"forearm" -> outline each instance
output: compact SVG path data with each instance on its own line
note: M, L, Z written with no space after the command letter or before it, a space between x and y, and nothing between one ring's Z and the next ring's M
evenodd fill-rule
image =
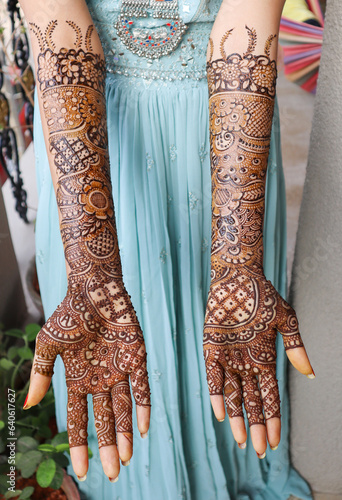
M68 269L69 278L81 275L92 266L92 273L97 272L101 268L105 269L109 275L114 277L121 273L114 217L114 210L112 198L107 147L107 135L104 90L104 61L100 56L89 51L75 50L52 55L48 48L40 54L38 61L38 78L42 95L41 102L49 133L48 139L51 158L51 169L55 171L56 176L55 189L60 218L60 227ZM51 57L57 58L56 73L51 81L45 69ZM90 39L85 42L90 44Z
M229 1L224 1L212 31L209 45L207 66L209 94L212 188L212 271L214 279L218 279L230 269L242 267L246 270L259 274L263 274L263 241L262 237L265 201L265 186L273 113L277 71L276 66L277 36L282 2L273 2L273 12L267 12L262 19L260 15L269 2L260 0L253 3L253 13L244 2L245 13L236 11L228 17ZM251 24L245 26L245 19L249 19Z
M109 278L121 277L121 270L116 233L109 167L105 102L104 90L105 82L105 64L101 46L87 10L82 9L80 26L74 22L72 13L49 22L46 26L40 26L29 19L29 23L37 65L37 80L40 108L51 173L57 200L61 235L64 247L69 286L71 282L82 282L100 271Z
M212 260L227 267L242 266L256 273L262 273L263 265L263 240L262 235L265 201L265 185L273 112L276 71L275 62L270 60L268 55L257 57L248 52L245 57L235 54L227 58L221 67L214 63L208 65L208 71L210 95L210 127L212 178ZM222 80L222 71L228 72L230 68L235 75L230 79ZM255 81L262 81L263 87L259 86Z
M123 283L115 223L109 166L104 88L105 84L105 64L101 46L85 3L75 0L67 14L57 6L56 20L51 20L45 26L36 24L33 20L35 16L30 12L31 3L25 13L32 35L32 45L37 64L37 83L41 116L51 173L57 201L61 235L64 247L68 280L68 290L65 298L41 330L37 343L34 370L44 375L51 375L54 360L58 354L62 355L67 373L73 373L74 358L63 354L72 348L86 349L89 362L96 367L100 360L94 360L93 346L99 341L116 343L127 334L133 336L137 347L142 344L142 335L136 315ZM72 383L72 377L66 383Z

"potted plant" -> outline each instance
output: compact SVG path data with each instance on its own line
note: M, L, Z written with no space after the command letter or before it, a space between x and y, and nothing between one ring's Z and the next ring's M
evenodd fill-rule
M55 421L54 396L52 387L50 387L43 401L26 412L22 410L29 384L29 378L32 365L34 340L41 327L36 324L31 324L26 326L25 330L13 329L5 331L0 326L0 377L1 381L0 410L0 492L5 498L57 500L79 500L80 496L77 488L71 477L66 474L65 469L69 463L69 446L66 432L58 433Z

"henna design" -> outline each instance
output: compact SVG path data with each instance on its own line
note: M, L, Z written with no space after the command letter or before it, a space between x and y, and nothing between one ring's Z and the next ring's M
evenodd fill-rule
M91 40L92 35L94 27L95 26L91 25L87 28L87 30L85 38L85 43L86 51L88 52L92 52L93 50Z
M275 373L276 361L275 339L277 330L282 333L286 349L302 346L295 312L279 295L263 274L263 226L266 173L270 142L277 72L276 62L269 59L270 48L275 35L269 35L265 45L265 55L255 55L256 31L247 27L248 35L248 47L243 56L235 53L218 60L208 62L207 69L209 92L212 193L212 222L211 283L206 312L203 341L209 391L211 395L224 393L229 417L243 416L242 405L243 400L250 425L264 423L264 418L280 417L280 403ZM221 40L221 50L231 30Z
M270 97L274 97L277 72L276 69L276 62L270 60L268 56L264 55L257 56L253 54L242 56L236 53L230 55L225 58L212 61L207 64L207 72L209 91L211 96L218 93L228 91L234 91L249 92L261 98L264 95Z
M57 25L57 21L54 21L50 22L45 31L45 35L44 37L47 42L49 48L54 51L55 49L56 51L56 46L52 38L53 31L54 31Z
M82 34L81 29L77 26L75 22L71 21L66 21L67 24L72 27L76 34L75 48L78 49L82 46ZM88 28L89 30L89 27Z
M264 51L267 56L270 57L270 51L273 40L278 36L274 34L271 34L267 39L265 45Z
M76 33L75 48L57 50L51 36L58 22L51 20L43 35L38 25L31 24L31 28L37 37L40 49L37 73L43 111L48 129L49 149L57 176L56 195L60 218L60 228L68 270L68 290L65 298L43 327L37 338L34 371L51 377L56 356L60 353L65 366L68 395L68 428L70 447L86 444L88 419L86 394L93 394L95 423L100 447L115 443L115 425L132 443L132 405L128 378L131 377L132 391L137 404L150 406L150 396L146 366L146 352L142 333L134 310L123 283L114 216L114 209L110 182L104 90L105 80L105 64L101 56L91 51L92 26L88 27L85 37L85 49L82 48L83 36L79 27L72 21L66 22Z
M45 41L41 30L35 23L31 22L30 24L29 22L30 28L30 29L35 36L37 40L40 52L42 52L46 46L47 42L45 38Z
M95 426L97 434L99 447L110 445L116 442L115 439L115 423L113 411L111 401L111 395L107 391L102 393L98 393L93 395L93 406L94 410Z
M231 34L233 30L233 29L229 30L228 30L222 38L220 44L220 52L223 58L226 58L226 54L224 46L227 40ZM210 39L211 44L210 42L211 51L210 60L211 60L213 53L214 47L212 39Z
M68 392L67 415L67 428L69 439L70 446L77 446L82 445L87 443L87 433L88 415L87 400L85 394L79 394L71 389Z
M244 27L246 28L248 35L248 46L246 51L243 55L243 57L244 57L253 52L254 52L256 46L257 40L257 36L256 31L254 28L250 28L246 26Z
M121 432L132 445L133 441L132 413L132 405L129 386L126 382L122 382L117 384L112 390L112 398L114 402L114 416L115 414L117 432Z

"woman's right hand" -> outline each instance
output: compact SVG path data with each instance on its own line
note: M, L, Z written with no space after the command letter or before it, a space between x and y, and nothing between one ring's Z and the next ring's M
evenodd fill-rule
M123 465L128 465L133 452L132 405L129 383L130 377L133 395L137 406L138 427L142 437L146 437L149 426L150 410L150 394L146 364L146 353L143 335L130 299L121 280L109 280L98 274L87 281L84 287L77 285L70 287L66 297L46 323L38 334L29 392L25 405L26 409L39 403L44 396L50 384L55 358L60 353L64 363L68 395L67 414L67 427L73 468L78 477L82 479L86 474L88 467L87 432L88 415L87 394L92 394L95 423L102 464L105 473L113 483L118 478L120 467L119 457Z
M69 286L66 297L39 333L26 408L36 404L43 398L51 381L52 369L57 354L61 355L65 366L68 400L67 426L74 470L79 477L84 477L88 468L87 441L87 394L92 394L96 426L102 463L106 475L114 481L118 476L120 467L119 458L126 465L132 455L132 406L129 385L129 377L137 406L138 428L144 436L149 427L150 397L146 367L146 353L142 333L129 297L123 285L111 187L106 116L105 87L106 70L102 47L87 6L84 0L69 2L67 10L61 2L52 2L48 7L44 1L20 0L30 29L33 55L37 63L37 89L43 129L59 214L61 236L64 247ZM41 13L47 14L46 7L53 9L45 23L41 22Z

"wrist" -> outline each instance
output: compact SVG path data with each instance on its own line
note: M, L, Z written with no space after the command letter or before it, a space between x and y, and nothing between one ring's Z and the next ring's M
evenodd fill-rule
M82 314L87 323L92 322L94 319L107 329L107 322L109 322L111 328L115 325L117 329L125 328L129 325L140 326L129 295L125 287L122 276L109 276L102 270L93 270L84 276L76 276L72 274L69 276L68 287L68 294L74 311ZM106 332L111 336L111 332Z
M245 245L238 243L231 245L222 245L220 246L218 241L214 240L212 245L211 264L211 280L214 281L233 276L238 273L249 274L260 276L264 275L263 264L263 239L261 235L257 240L257 245L253 246Z
M95 281L101 286L105 286L114 283L123 288L124 288L121 264L120 259L109 261L105 263L92 262L85 256L84 258L80 259L76 262L72 262L72 267L70 267L68 260L66 260L68 288L86 289L90 282Z

